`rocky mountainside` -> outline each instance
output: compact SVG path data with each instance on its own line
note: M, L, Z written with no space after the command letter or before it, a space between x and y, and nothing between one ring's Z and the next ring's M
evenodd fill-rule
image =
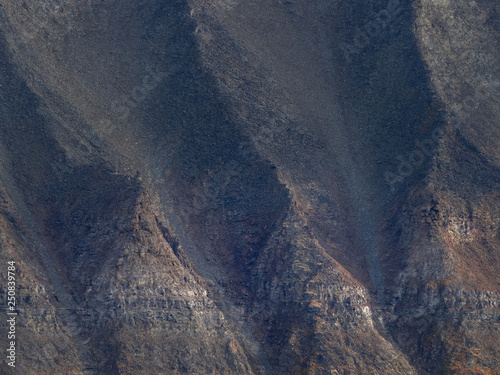
M0 374L80 375L213 374L221 375L356 374L500 374L500 7L497 1L303 0L128 0L0 0L0 302L2 309L1 347L8 356L8 333L15 329L15 360L2 358ZM8 262L15 262L16 324L9 323Z

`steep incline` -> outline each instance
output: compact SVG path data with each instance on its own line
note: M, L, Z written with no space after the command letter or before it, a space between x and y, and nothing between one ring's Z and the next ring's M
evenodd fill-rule
M13 374L420 374L499 373L500 209L498 54L500 12L492 1L440 3L422 0L408 4L393 0L339 2L335 1L190 0L98 1L1 2L0 79L0 261L16 260L19 270L19 366ZM6 290L0 285L2 304Z

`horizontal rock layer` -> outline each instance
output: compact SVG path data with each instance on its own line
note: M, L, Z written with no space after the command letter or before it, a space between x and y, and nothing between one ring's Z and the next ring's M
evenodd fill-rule
M167 1L28 0L0 3L0 259L2 280L7 280L7 261L15 261L17 290L16 369L0 364L5 374L420 374L500 374L500 227L499 39L500 10L494 1L336 1ZM6 312L7 281L0 285L0 300ZM9 327L3 318L1 338Z

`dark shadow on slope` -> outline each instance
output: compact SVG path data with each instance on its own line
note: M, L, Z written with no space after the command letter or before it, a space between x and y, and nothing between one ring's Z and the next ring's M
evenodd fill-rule
M430 164L432 150L437 144L435 130L444 124L444 118L440 104L433 94L428 73L420 55L418 46L412 30L414 16L411 4L394 1L379 1L368 4L362 1L356 1L337 9L340 13L327 22L334 22L330 37L333 41L334 64L341 67L341 82L343 113L346 123L345 135L348 144L350 164L345 165L345 188L350 199L352 215L359 224L359 246L365 247L379 301L384 302L385 290L392 283L392 275L385 272L386 265L379 262L380 255L386 259L379 234L391 204L409 187L422 181ZM425 152L419 145L425 143Z
M256 261L274 229L279 226L289 203L288 190L278 181L275 167L259 156L248 139L243 136L232 118L228 100L221 95L214 78L204 65L195 36L196 25L189 15L190 11L186 2L155 2L154 17L144 21L143 39L153 44L162 42L167 45L168 55L164 56L162 69L167 72L175 65L175 72L159 85L141 117L143 132L152 135L145 153L154 184L167 211L174 233L191 263L201 275L215 282L227 305L222 307L228 319L233 319L231 308L235 304L242 305L249 304L256 295L253 289ZM266 355L259 349L258 358L249 358L252 365L261 366L267 362ZM158 35L153 32L155 25L167 25L168 35ZM248 326L242 326L237 329L252 337Z
M112 167L103 165L74 166L53 136L48 120L39 114L40 100L26 85L10 62L5 47L5 39L1 36L0 69L2 78L0 110L0 132L3 145L11 163L8 167L9 175L1 178L12 178L23 200L29 211L24 218L31 226L31 236L40 242L31 244L40 253L33 256L39 256L55 293L53 303L59 310L59 318L69 326L74 339L78 344L82 361L91 373L117 374L117 368L112 362L115 349L113 344L102 346L107 349L97 354L83 342L95 327L84 322L77 312L86 306L81 293L101 263L111 255L105 252L106 246L94 246L102 239L95 239L103 234L98 228L105 221L119 220L119 210L124 200L133 198L138 189L135 182L113 173ZM57 364L47 363L49 372L57 368Z
M364 1L354 1L337 8L340 13L330 20L334 23L332 33L335 66L341 66L342 102L350 153L349 157L356 169L345 171L346 190L351 198L352 215L359 224L359 245L365 248L370 266L370 273L376 287L377 300L382 306L390 303L390 290L395 284L397 275L405 266L400 249L384 236L383 229L395 206L401 203L409 189L422 183L431 165L433 152L439 137L438 131L445 123L441 104L432 91L429 75L413 32L414 14L411 2L379 0L368 4ZM419 360L409 356L414 363Z
M278 182L274 167L268 162L259 157L248 140L242 135L231 118L227 103L221 95L211 74L204 68L194 36L195 24L189 15L188 8L183 4L168 5L160 3L165 8L157 14L176 14L176 20L168 19L175 27L175 31L166 42L172 54L165 59L165 71L171 65L182 66L168 81L158 88L158 95L149 102L149 107L143 117L144 126L156 136L152 148L147 150L151 168L160 182L159 191L168 190L168 194L175 199L176 211L182 220L179 224L199 240L209 240L214 248L207 253L190 254L201 272L207 267L221 267L226 274L221 276L229 279L240 288L249 283L250 269L260 250L289 202L287 190ZM161 16L150 23L168 21ZM164 155L163 159L158 159L157 154Z

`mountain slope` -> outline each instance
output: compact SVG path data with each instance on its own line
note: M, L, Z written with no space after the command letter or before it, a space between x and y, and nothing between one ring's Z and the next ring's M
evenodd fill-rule
M43 2L27 0L22 3L1 2L0 235L2 263L16 261L18 286L17 365L15 370L2 363L2 372L17 374L417 374L499 373L500 161L498 123L498 28L500 12L492 1L437 3L423 0L405 4L395 0L370 2L296 1L119 1ZM4 306L6 287L0 286Z

